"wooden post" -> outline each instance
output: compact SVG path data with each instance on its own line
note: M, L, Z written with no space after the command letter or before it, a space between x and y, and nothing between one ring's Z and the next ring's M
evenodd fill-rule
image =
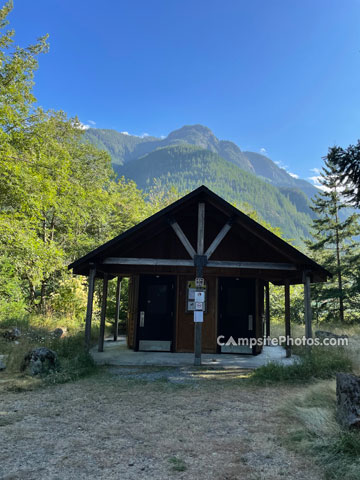
M284 291L285 289L285 334L287 342L290 338L291 334L290 313L290 288L289 281L285 279ZM290 357L291 355L291 345L287 343L286 346L286 357Z
M194 322L195 334L195 343L194 348L195 352L194 363L195 366L201 366L201 357L202 337L202 324L198 322L196 322L195 324Z
M197 254L199 255L203 255L204 251L204 240L205 218L205 204L203 203L199 203L198 206L198 223L197 244Z
M305 335L306 339L312 338L312 319L311 300L310 281L310 277L308 273L304 273L304 296L305 318Z
M204 260L206 263L207 259L203 256L204 250L204 242L205 220L205 203L198 203L198 221L197 244L197 256L195 256L194 261L196 268L196 277L202 277L203 272ZM202 337L202 323L198 322L194 322L194 366L201 366Z
M100 327L99 340L98 351L103 353L104 347L105 324L106 314L107 299L108 281L108 273L104 273L103 284L103 290L102 301L101 310Z
M88 292L87 307L85 323L85 347L88 351L90 347L91 333L91 325L93 306L94 289L95 281L96 269L94 264L90 264L90 267L88 281Z
M270 337L270 299L269 286L269 282L266 282L265 290L266 288L265 295L265 314L266 322L265 320L266 332L266 344L267 342L268 337Z
M117 276L116 299L115 317L114 322L114 341L117 341L118 335L118 325L120 308L121 290L121 285L122 277Z

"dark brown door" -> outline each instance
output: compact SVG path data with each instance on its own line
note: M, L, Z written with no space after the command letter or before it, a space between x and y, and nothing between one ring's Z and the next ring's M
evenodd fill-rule
M175 277L169 276L140 276L139 295L137 348L140 350L151 351L173 351L174 324L175 298Z
M254 337L256 317L256 280L252 279L232 278L219 278L219 294L218 323L218 336L222 335L225 342L231 337L236 341L240 338L249 338ZM243 350L234 348L233 351L237 353L252 353L252 350L247 352L245 347ZM229 351L225 348L219 348L219 351Z

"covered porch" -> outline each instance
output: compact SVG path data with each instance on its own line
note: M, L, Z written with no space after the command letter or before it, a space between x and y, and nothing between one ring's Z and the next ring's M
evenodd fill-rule
M290 311L290 285L304 285L305 338L312 338L312 325L310 283L325 282L331 274L324 268L205 187L202 186L144 221L69 265L76 274L89 276L88 305L85 327L86 344L89 349L95 279L102 280L102 305L98 354L104 358L111 353L104 340L108 290L108 282L117 280L115 324L115 341L117 336L121 283L122 278L129 277L129 304L127 324L127 347L135 351L150 350L134 357L145 362L157 349L164 360L174 355L177 361L191 359L197 366L223 355L245 353L256 356L262 355L264 342L255 343L251 348L235 347L230 350L220 345L219 338L230 339L262 340L270 335L271 308L269 290L270 284L284 287L284 336L291 338ZM275 354L272 346L264 350L264 360ZM285 357L291 357L291 347L287 344ZM279 357L284 353L280 346ZM127 360L133 355L127 352ZM120 348L119 355L125 354Z

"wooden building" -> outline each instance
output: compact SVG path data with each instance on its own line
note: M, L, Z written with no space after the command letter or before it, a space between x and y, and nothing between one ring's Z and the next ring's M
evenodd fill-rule
M69 266L77 274L89 276L88 308L85 331L87 342L90 338L93 295L95 278L103 278L103 298L99 350L103 351L104 331L108 280L118 276L117 298L119 303L120 282L122 277L129 277L128 346L133 349L179 352L193 352L197 342L198 357L200 352L214 353L219 352L260 353L262 346L240 347L218 346L217 336L240 338L261 338L270 331L269 284L284 285L285 303L285 333L290 335L290 304L289 285L304 283L305 300L306 336L311 337L310 282L324 282L331 274L318 264L253 220L204 186L202 186L110 241L77 260ZM205 301L201 307L203 311L203 323L194 324L194 310L199 309L194 294L199 291L205 291ZM195 286L196 276L205 279L202 287Z

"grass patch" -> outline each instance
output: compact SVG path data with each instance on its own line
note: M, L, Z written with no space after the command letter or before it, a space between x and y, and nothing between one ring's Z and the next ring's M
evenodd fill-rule
M249 380L258 385L277 383L296 383L309 382L315 379L324 379L333 378L337 372L351 372L353 367L350 356L344 347L331 347L317 346L308 351L306 348L295 351L299 358L290 365L285 365L275 362L271 362L264 366L257 368L252 375Z
M283 407L283 413L289 418L293 420L293 426L288 432L286 440L286 446L305 456L311 456L321 466L325 473L325 478L329 480L359 480L360 464L360 431L343 430L336 420L336 404L335 381L324 381L313 386L304 393L292 399L291 403L286 403Z
M28 383L25 379L26 375L19 375L21 364L26 354L31 350L38 347L46 347L56 352L58 356L60 367L59 371L51 371L42 377L40 384L49 384L62 383L78 379L96 372L97 368L92 358L89 353L85 351L84 336L82 331L75 332L71 335L67 334L64 338L55 338L49 330L43 326L35 326L29 318L23 319L17 323L2 322L0 325L0 330L4 331L10 327L17 327L21 332L21 336L15 341L8 341L0 335L0 352L6 356L6 374L14 376L12 382L7 381L9 389L16 391L22 391L28 387ZM92 335L94 342L97 337L97 327L92 329ZM39 387L39 381L29 382L35 385Z
M174 471L178 472L182 472L187 470L187 467L184 461L183 460L176 457L171 457L170 459L169 457L169 462L171 465L171 469Z

